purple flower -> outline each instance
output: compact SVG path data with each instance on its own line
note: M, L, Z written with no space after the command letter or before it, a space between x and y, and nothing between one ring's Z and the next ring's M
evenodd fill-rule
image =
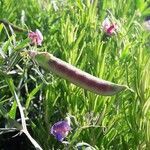
M31 31L28 33L28 37L31 39L31 43L35 45L40 45L41 46L42 45L43 37L42 33L41 33L37 28L35 32Z
M50 130L51 134L53 134L58 141L62 142L64 139L68 134L71 129L71 128L68 122L66 121L60 121L56 123L51 127L51 132Z
M109 19L110 18L107 18L103 21L102 26L103 30L106 34L111 36L111 35L115 34L118 28L117 24L111 23Z

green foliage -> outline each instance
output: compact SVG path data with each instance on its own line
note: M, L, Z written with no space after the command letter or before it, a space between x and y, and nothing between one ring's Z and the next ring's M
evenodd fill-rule
M90 2L90 0L66 0L62 1L60 0L54 1L58 8L57 11L53 3L45 0L1 0L0 5L1 19L5 19L22 28L33 30L38 29L42 32L44 39L42 47L35 48L30 46L26 33L13 32L8 28L0 24L0 121L0 129L6 128L10 133L13 128L20 130L20 124L18 121L20 117L17 110L17 105L14 97L11 91L16 91L17 96L24 108L24 112L27 118L28 127L31 131L34 138L44 150L52 149L76 149L77 144L83 142L87 143L96 149L149 149L150 147L150 58L149 42L150 36L150 32L145 31L142 25L144 20L144 17L150 15L149 7L150 2L142 0L120 0L116 1L112 0L94 0ZM79 68L96 76L116 83L128 85L135 92L125 91L115 96L109 97L100 96L84 90L53 74L50 74L44 71L25 55L23 51L34 49L41 51L47 51ZM50 127L56 122L64 119L68 114L71 119L72 132L68 134L67 140L70 144L58 143L50 133ZM119 30L118 34L110 37L105 36L101 28L101 24L107 15L119 25ZM14 85L9 85L12 79ZM0 130L0 134L5 134L5 132Z

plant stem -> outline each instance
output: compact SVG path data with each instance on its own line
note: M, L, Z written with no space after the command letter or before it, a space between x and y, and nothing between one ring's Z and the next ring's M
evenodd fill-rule
M26 133L26 135L31 142L37 150L42 150L42 149L38 143L32 138L27 129L25 117L21 104L17 95L15 91L14 92L14 96L15 98L20 112L22 125L22 130L21 130L25 135Z

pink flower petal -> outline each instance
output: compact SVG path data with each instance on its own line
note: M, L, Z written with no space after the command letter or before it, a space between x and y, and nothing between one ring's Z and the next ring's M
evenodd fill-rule
M109 18L106 18L103 22L102 24L103 30L107 30L110 26L111 24Z
M111 36L111 35L115 34L118 28L117 24L111 23L109 19L110 18L106 18L103 22L102 24L102 28L103 30L106 34Z
M31 43L35 45L40 45L41 46L42 45L43 37L42 33L41 33L37 28L35 32L30 31L28 34L28 36L31 40Z

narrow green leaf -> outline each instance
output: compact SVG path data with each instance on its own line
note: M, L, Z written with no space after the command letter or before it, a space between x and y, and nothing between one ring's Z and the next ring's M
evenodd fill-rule
M0 24L0 33L1 33L3 28L3 24Z
M16 51L24 48L29 45L30 39L28 38L22 41L17 45L16 45L15 49Z
M16 115L17 104L16 101L14 101L12 106L8 114L10 118L15 119Z
M26 101L25 107L27 110L29 106L31 101L34 97L36 93L40 90L43 84L41 82L41 84L37 86L37 87L32 90L28 96L27 100Z

